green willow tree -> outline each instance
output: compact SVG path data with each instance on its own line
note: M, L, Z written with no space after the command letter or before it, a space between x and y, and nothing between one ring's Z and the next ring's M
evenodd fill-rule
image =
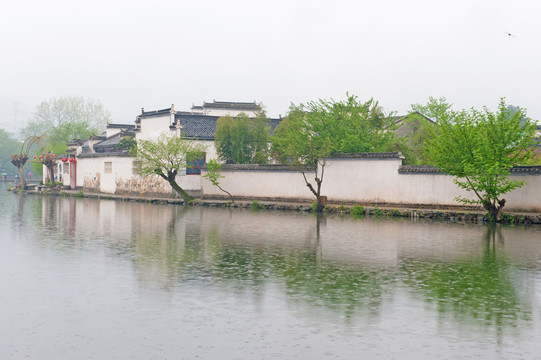
M221 165L214 158L207 163L207 173L202 177L207 179L215 186L230 197L231 203L234 203L234 198L230 192L221 187L220 183L220 179L225 177L221 173Z
M503 98L496 113L489 111L486 107L481 111L473 109L460 111L451 119L440 119L438 128L439 134L427 143L427 149L430 161L442 171L455 177L455 183L461 188L476 194L473 200L462 197L456 197L458 202L482 205L489 213L493 220L500 221L501 211L507 201L501 196L524 185L524 181L520 181L509 178L511 167L518 165L530 165L534 160L535 132L536 124L526 117L523 110L511 112L507 107Z
M428 158L425 149L425 144L428 140L433 138L437 133L437 123L430 121L421 114L417 112L412 112L405 117L397 130L397 137L395 147L395 151L401 151L405 157L404 162L405 165L411 165L428 164Z
M15 172L15 168L11 168L11 154L18 152L22 144L14 138L12 134L0 128L0 173L2 172L11 173Z
M448 103L445 97L436 98L430 97L425 105L419 104L411 104L411 111L414 112L416 111L436 121L452 118L454 113L455 113L452 109L453 104Z
M395 143L394 124L392 117L385 115L377 102L371 99L363 103L358 100L356 96L348 95L347 99L340 102L321 100L298 106L292 105L287 116L276 129L272 141L272 152L280 162L293 164L297 166L301 172L308 188L316 198L317 204L317 211L323 211L324 204L321 192L327 158L332 155L342 153L379 152L388 151L392 149ZM313 182L308 179L307 173L312 173L314 178Z
M42 102L37 106L27 126L23 129L23 133L27 136L46 134L47 140L47 148L41 150L45 152L51 151L57 154L64 154L67 149L67 142L74 139L85 139L94 134L99 134L104 130L106 125L111 119L111 115L99 101L76 96L67 97L53 98Z
M200 157L206 150L205 146L188 139L168 134L163 134L154 140L140 140L137 144L137 157L140 162L140 168L139 173L142 175L151 175L155 174L166 180L177 193L181 195L185 202L188 203L194 200L176 181L176 176L183 170L192 166L194 160Z
M240 113L237 117L225 116L218 119L215 135L215 145L220 159L226 163L243 164L251 163L262 164L268 163L269 155L268 145L270 141L270 130L264 112L254 119L250 119L247 115Z

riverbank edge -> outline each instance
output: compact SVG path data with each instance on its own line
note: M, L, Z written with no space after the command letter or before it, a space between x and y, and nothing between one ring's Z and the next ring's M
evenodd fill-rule
M329 203L325 208L324 213L354 216L361 216L366 215L380 217L404 217L454 222L475 223L483 223L489 221L487 213L479 210L459 208L438 208L432 205L430 208L414 207L384 204L349 204ZM255 211L263 210L278 211L314 212L313 204L307 201L290 201L279 199L243 199L232 202L227 199L217 198L197 199L188 206L216 207L249 209ZM63 196L81 198L91 198L105 200L127 201L176 205L185 205L183 199L143 196L121 195L71 190L47 190L45 191L26 191L27 194L46 196ZM503 212L502 217L502 224L541 225L541 214L533 213Z

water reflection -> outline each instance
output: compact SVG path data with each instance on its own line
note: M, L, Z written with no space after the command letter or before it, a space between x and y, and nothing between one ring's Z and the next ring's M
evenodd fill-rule
M301 316L310 316L323 309L345 325L354 326L360 322L373 324L384 321L389 310L391 314L406 303L425 304L428 316L437 319L440 328L451 327L457 331L471 331L492 334L500 345L507 336L528 331L539 332L539 300L536 296L540 283L541 245L539 228L514 228L464 224L413 222L409 219L393 220L352 219L347 217L316 217L306 214L195 207L191 208L165 205L55 197L28 198L13 196L10 200L17 210L12 213L12 228L18 231L30 231L41 248L65 253L70 256L102 251L106 258L121 259L132 266L134 276L141 287L174 294L192 286L214 289L224 296L248 295L257 306L263 306L268 296L279 296L289 311Z
M503 340L504 328L517 328L520 324L522 328L532 320L532 299L520 292L520 286L529 288L535 284L517 283L515 277L518 270L513 267L512 259L503 250L504 236L500 226L487 226L482 241L482 251L476 253L474 259L460 259L450 262L428 262L412 258L404 260L401 265L401 270L404 282L428 303L434 303L441 319L452 319L463 326L467 323L475 323L495 332L499 342Z

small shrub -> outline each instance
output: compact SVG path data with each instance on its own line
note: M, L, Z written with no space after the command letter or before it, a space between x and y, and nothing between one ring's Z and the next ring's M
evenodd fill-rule
M312 204L312 211L315 212L317 211L317 201L314 201Z
M345 210L345 208L343 204L339 205L339 210L340 212L344 212Z
M74 195L77 197L83 197L84 195L83 191L81 190Z
M401 214L399 210L395 209L393 209L392 212L392 216L398 217L402 215Z
M258 211L260 209L260 205L258 201L257 200L253 200L251 204L253 212L254 211Z
M377 204L376 204L373 210L373 214L376 216L380 216L383 215L383 211L378 208Z
M364 215L365 214L365 210L363 206L357 205L356 205L350 208L350 214L356 216Z

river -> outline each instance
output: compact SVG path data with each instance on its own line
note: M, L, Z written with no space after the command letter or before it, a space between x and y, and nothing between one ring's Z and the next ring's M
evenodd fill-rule
M541 227L497 226L371 217L328 216L319 218L307 213L179 206L77 198L11 194L0 183L0 353L2 359L428 359L535 359L541 357Z

